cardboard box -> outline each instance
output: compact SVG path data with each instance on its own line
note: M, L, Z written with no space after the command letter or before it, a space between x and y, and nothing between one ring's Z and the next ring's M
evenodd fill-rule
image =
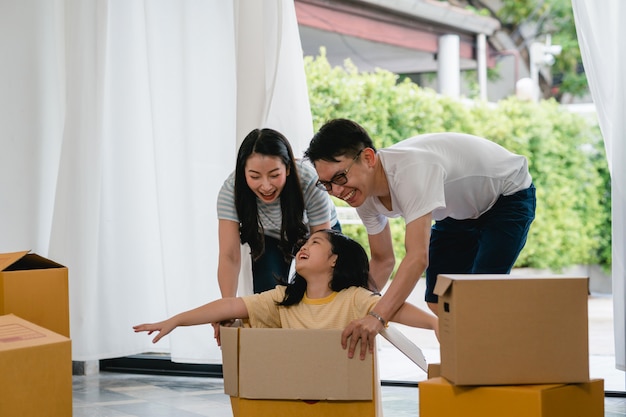
M64 266L38 255L23 251L19 252L0 254L0 315L11 313L62 335L70 338L69 300L68 283L68 269Z
M440 375L440 370L441 366L440 363L430 363L432 364L428 364L427 373L427 378L429 379L433 378L441 376Z
M225 393L231 396L234 417L293 416L376 416L378 406L377 395L378 378L374 357L368 353L364 361L357 358L349 359L340 344L342 330L267 329L253 328L221 327L221 336Z
M2 315L0 321L0 416L39 417L67 417L72 415L72 376L71 341L65 337L13 315Z
M589 378L588 329L588 279L581 277L519 277L507 275L439 275L434 292L439 296L439 309L441 376L458 385L505 385L588 382Z
M516 386L455 386L442 377L439 377L419 382L419 417L426 417L588 417L604 417L604 383L601 379L579 384L520 385Z

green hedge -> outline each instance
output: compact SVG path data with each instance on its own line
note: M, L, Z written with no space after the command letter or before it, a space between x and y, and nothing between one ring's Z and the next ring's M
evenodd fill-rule
M494 104L457 100L442 96L431 90L421 88L409 80L383 70L370 73L361 73L348 61L341 67L330 67L322 48L320 56L304 58L315 130L329 119L340 117L352 119L363 125L371 135L377 147L384 147L417 134L431 132L454 131L482 136L528 158L531 173L537 189L537 212L525 248L516 263L516 267L550 268L554 270L577 264L598 264L608 269L611 261L610 183L601 135L596 120L569 112L553 101L542 101L538 103L522 102L513 97ZM404 256L404 222L395 219L391 224L397 260ZM343 230L367 247L367 236L363 226L345 225ZM346 204L338 200L337 205Z

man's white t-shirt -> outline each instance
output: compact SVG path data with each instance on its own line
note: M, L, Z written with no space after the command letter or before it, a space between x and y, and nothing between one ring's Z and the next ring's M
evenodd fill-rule
M407 224L431 211L434 220L441 220L447 217L458 219L475 219L490 209L501 195L510 195L529 187L532 182L526 157L511 152L499 145L486 139L471 135L455 133L433 133L413 137L377 151L378 156L386 174L391 194L392 210L387 210L377 197L369 197L357 210L369 234L379 234L384 228L388 217L403 217Z

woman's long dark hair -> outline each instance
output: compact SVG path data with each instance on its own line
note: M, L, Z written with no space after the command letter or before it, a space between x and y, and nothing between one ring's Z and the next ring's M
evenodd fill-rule
M253 130L246 137L240 147L238 153L235 174L235 204L240 223L240 239L242 243L249 243L253 259L257 260L264 252L264 231L258 215L256 194L248 186L245 175L245 168L248 158L255 153L275 157L279 157L287 169L286 182L280 196L282 218L279 247L287 262L293 258L293 249L297 242L307 234L308 230L303 220L304 206L304 199L298 171L295 164L295 159L290 144L282 134L274 130L266 128Z
M364 249L359 243L337 231L333 230L323 230L315 233L325 233L331 244L331 249L332 253L337 255L332 277L329 285L330 289L337 292L353 286L368 288L369 270L369 262L368 257ZM296 272L293 281L287 285L284 299L277 305L288 306L299 303L304 296L307 286L306 280Z

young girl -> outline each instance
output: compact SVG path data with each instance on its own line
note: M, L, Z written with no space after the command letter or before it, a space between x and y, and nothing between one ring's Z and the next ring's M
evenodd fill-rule
M359 243L334 230L323 230L313 233L296 254L294 280L286 286L280 285L263 293L240 297L223 298L174 316L164 321L134 326L135 332L159 332L153 339L154 344L177 327L212 323L235 319L248 319L251 327L324 329L342 329L353 320L368 314L377 315L374 310L380 296L367 288L369 273L369 264L366 252ZM437 317L405 302L391 320L410 326L438 331Z
M271 129L254 129L245 138L238 151L235 171L226 179L219 193L217 202L219 250L218 267L218 282L222 297L233 297L237 295L238 278L241 267L241 243L249 244L252 263L252 292L257 293L274 288L280 280L287 281L296 243L310 233L323 229L340 229L334 205L327 194L316 187L317 175L312 166L295 159L289 142L281 133Z

